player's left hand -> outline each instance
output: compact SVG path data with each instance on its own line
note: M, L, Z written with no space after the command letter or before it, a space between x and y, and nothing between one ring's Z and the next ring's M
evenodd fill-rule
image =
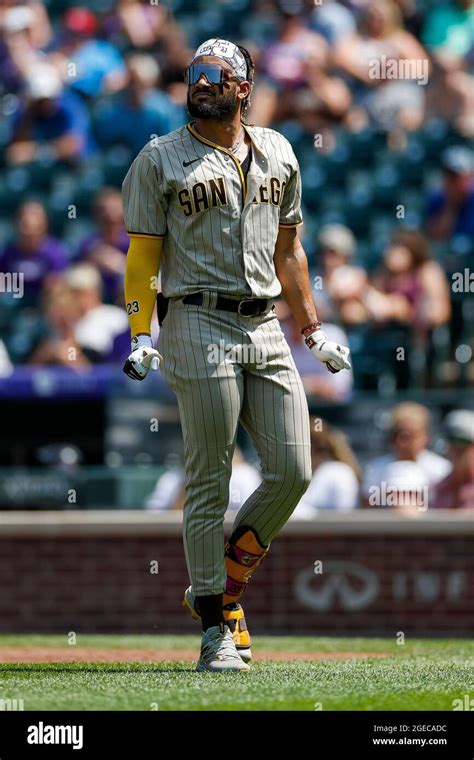
M150 369L155 370L159 368L160 361L162 358L158 351L153 348L151 337L147 335L139 335L132 338L132 351L124 365L123 370L130 378L141 381L145 378Z
M349 352L349 348L329 340L322 329L318 328L307 336L305 339L306 344L314 355L323 363L326 364L327 369L332 373L336 373L343 369L351 369L351 365L348 360Z

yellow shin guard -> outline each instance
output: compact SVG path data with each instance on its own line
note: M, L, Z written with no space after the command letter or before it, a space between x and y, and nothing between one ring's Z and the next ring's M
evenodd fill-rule
M254 571L263 560L270 547L261 544L255 531L251 528L243 526L233 533L225 546L225 559L227 578L223 601L224 606L230 604L239 602Z

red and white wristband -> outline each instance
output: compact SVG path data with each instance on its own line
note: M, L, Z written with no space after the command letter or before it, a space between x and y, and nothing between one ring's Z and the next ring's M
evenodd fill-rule
M309 349L312 349L315 344L315 342L311 336L316 331L322 327L321 323L319 321L315 321L301 330L301 334L305 337L305 342Z
M321 323L319 321L315 321L302 329L301 333L305 338L318 329L322 327Z

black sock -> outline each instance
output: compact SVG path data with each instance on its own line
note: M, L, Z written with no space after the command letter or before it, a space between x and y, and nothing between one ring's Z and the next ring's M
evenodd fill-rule
M222 608L223 600L223 593L219 594L206 596L196 596L195 599L196 608L201 617L203 631L206 631L209 627L217 626L225 622Z

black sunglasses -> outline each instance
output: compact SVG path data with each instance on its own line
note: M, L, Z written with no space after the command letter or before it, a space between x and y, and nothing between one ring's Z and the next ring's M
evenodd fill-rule
M209 84L220 84L227 81L244 81L241 77L237 77L229 70L224 68L217 64L192 64L185 70L184 75L185 82L188 86L196 84L198 82L202 75L204 75Z

